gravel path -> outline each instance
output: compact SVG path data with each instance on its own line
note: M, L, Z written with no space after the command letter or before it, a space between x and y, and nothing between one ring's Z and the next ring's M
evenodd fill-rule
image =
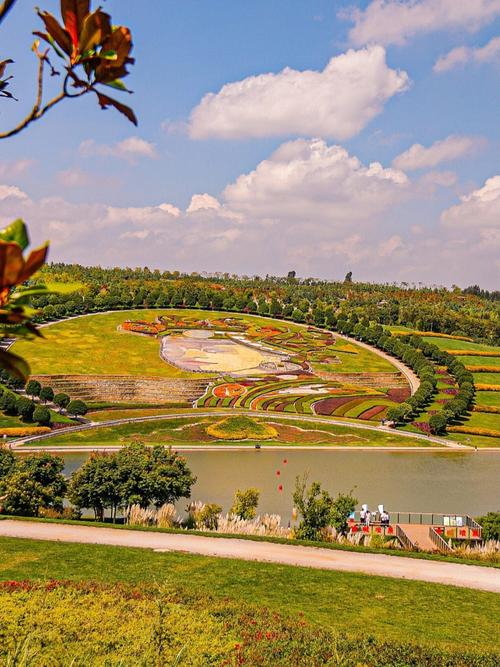
M144 548L162 552L172 551L252 561L269 562L320 569L361 573L444 584L500 593L500 569L459 564L379 554L349 552L287 544L278 544L231 538L218 538L193 535L157 533L153 532L59 524L48 524L31 521L1 520L0 525L0 536L17 538Z

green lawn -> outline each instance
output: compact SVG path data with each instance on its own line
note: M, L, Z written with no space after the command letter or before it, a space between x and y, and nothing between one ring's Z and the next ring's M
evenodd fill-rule
M474 379L474 383L482 385L486 384L489 385L500 385L500 373L494 373L483 372L479 373L472 373Z
M218 440L207 435L206 428L227 418L227 414L222 413L219 417L202 418L191 412L191 416L174 419L156 420L99 428L55 436L50 441L50 445L84 446L95 447L101 445L124 445L134 440L139 440L149 444L153 443L192 446L223 445L231 446L238 445L253 447L258 443L251 440ZM347 425L344 427L331 424L281 420L273 417L264 420L258 419L260 423L269 423L281 432L276 439L257 442L262 445L310 446L383 447L409 447L438 446L426 440L402 437L396 430L392 433L359 429ZM45 446L47 441L40 441L40 446Z
M476 403L481 405L485 405L497 407L500 407L500 392L492 391L478 391L476 394Z
M332 629L341 629L352 634L369 634L380 639L411 641L448 649L493 650L497 647L496 619L500 616L500 596L495 594L417 582L264 563L255 563L229 559L220 559L175 553L157 553L147 550L0 538L0 578L4 580L51 579L125 582L138 585L163 582L186 589L196 595L210 594L217 597L266 606L285 614L303 613L306 619Z
M47 280L42 283L47 287L49 291L54 292L61 294L70 294L76 292L80 292L89 288L83 283L79 282L62 282Z
M499 348L495 346L470 342L443 337L433 336L424 337L424 342L433 343L441 349L450 350L471 350L472 355L474 350L481 351L490 351L499 352ZM483 359L490 359L487 357L483 357Z
M159 341L153 338L119 332L116 328L127 319L152 321L162 313L184 317L208 318L229 317L230 313L209 312L196 310L142 310L122 311L78 318L57 323L43 328L44 339L33 341L18 341L12 350L29 360L33 374L75 374L102 375L106 374L155 376L162 377L193 378L200 375L180 370L162 361L159 356ZM357 354L342 354L342 364L335 365L334 372L389 371L395 370L391 364L361 347L356 347ZM269 326L275 323L277 327L286 327L293 331L301 330L296 324L263 318L247 316L246 320L254 326Z
M469 366L479 366L498 367L500 373L500 356L498 357L472 356L474 355L468 356L456 356L464 365Z

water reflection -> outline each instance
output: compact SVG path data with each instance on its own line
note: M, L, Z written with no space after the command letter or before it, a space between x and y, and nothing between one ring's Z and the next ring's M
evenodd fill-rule
M390 510L447 513L462 513L474 516L500 508L500 452L454 453L361 451L330 451L326 450L296 451L247 450L238 452L224 451L198 451L184 454L198 479L193 489L193 499L219 503L226 510L230 507L235 489L255 486L261 490L260 512L280 513L286 522L291 516L293 486L296 476L308 472L310 481L318 481L333 494L353 490L359 501L374 507L380 503ZM68 454L64 457L68 474L80 466L86 458L85 454Z

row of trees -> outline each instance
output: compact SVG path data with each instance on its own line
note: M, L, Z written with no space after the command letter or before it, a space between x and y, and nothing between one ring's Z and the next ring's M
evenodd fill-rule
M19 458L8 449L0 448L0 512L24 516L54 516L63 512L65 498L71 503L70 516L79 517L83 508L93 509L96 521L103 521L107 510L114 521L119 513L136 504L145 509L152 506L157 508L190 496L192 487L196 481L184 458L162 446L148 448L141 444L132 444L113 454L92 454L68 481L63 474L64 464L62 458L45 453ZM326 536L325 532L332 526L341 534L347 533L349 516L355 509L358 500L350 494L339 494L335 499L315 481L308 487L306 474L303 478L297 477L293 497L294 504L301 518L296 533L297 539L320 540ZM230 513L244 520L255 519L260 496L259 489L250 488L236 492ZM223 509L218 504L204 505L205 516L201 518L206 527L216 529L218 517Z
M113 454L94 454L67 480L63 474L64 463L61 458L47 454L16 458L9 449L0 448L0 503L4 513L26 516L38 516L42 513L62 512L64 500L69 500L77 516L84 507L93 509L96 519L102 521L108 509L115 520L118 511L135 504L145 507L153 505L157 507L190 496L192 486L196 481L185 460L176 453L159 446L150 449L140 444L133 444Z
M332 327L339 321L363 321L389 325L401 324L420 330L466 335L494 342L500 340L499 302L473 294L465 294L460 290L433 289L371 284L304 280L300 281L293 277L284 279L269 277L265 279L231 276L227 274L214 276L186 275L142 269L104 269L97 267L57 264L45 269L44 274L52 280L74 281L85 284L84 291L61 295L41 295L36 304L40 309L40 321L48 321L79 313L128 308L159 307L186 307L256 313Z
M33 379L28 381L25 388L26 392L33 399L38 397L42 403L53 402L59 409L59 411L65 410L70 415L74 417L83 416L87 413L88 408L85 402L80 399L71 399L69 395L62 392L55 394L54 390L49 386L42 386L39 381Z

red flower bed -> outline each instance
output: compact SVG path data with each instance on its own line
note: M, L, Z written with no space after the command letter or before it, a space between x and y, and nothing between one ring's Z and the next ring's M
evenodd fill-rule
M386 410L388 406L381 405L379 406L374 406L360 414L357 418L364 420L372 420L378 415Z
M389 389L387 393L387 397L397 403L402 403L406 401L411 395L410 389L405 387L406 388L393 388Z
M317 415L329 416L334 414L335 410L341 406L353 400L353 396L346 396L348 397L327 398L319 401L314 404L314 409Z

